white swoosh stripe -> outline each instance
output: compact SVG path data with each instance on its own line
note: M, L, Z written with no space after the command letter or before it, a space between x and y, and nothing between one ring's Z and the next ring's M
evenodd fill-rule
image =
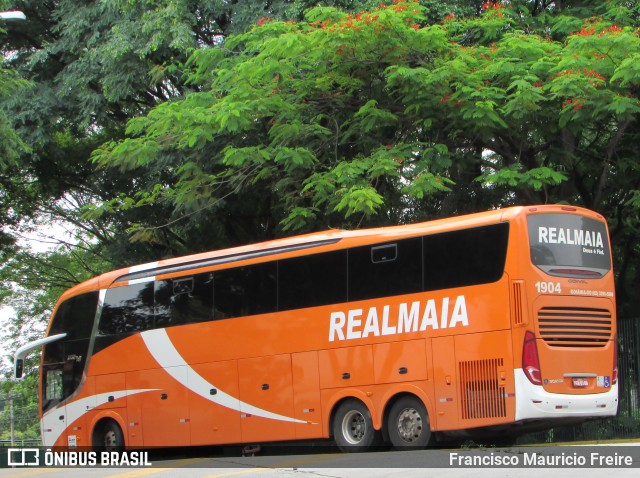
M177 350L164 329L155 329L143 332L141 335L150 353L163 369L178 382L203 398L227 408L247 414L264 418L295 423L305 424L308 422L271 412L246 403L224 392L214 385L210 383L189 366ZM187 367L187 380L183 374L178 373L177 367ZM218 391L216 395L209 394L212 387Z
M111 396L115 400L127 396L156 390L158 389L139 389L137 390L123 390L103 393L83 398L68 404L54 408L45 413L42 418L42 430L51 430L43 434L43 446L53 446L67 427L89 411L108 402ZM66 420L59 420L60 413L64 413Z

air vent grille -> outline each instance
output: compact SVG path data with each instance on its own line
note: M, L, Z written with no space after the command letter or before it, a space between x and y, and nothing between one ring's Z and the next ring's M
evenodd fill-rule
M499 380L499 367L503 367L504 359L493 359L459 362L460 375L462 419L479 419L501 417L506 417L505 389Z
M613 326L611 310L597 308L549 307L542 307L538 313L538 324L540 336L548 345L555 347L604 347L612 337Z

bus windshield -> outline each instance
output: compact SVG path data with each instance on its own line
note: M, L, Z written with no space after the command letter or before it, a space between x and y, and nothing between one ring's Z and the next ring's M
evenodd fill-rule
M582 216L569 214L537 214L528 216L528 227L531 259L534 265L549 275L565 277L584 278L601 278L611 270L611 258L607 232L605 223L594 219Z

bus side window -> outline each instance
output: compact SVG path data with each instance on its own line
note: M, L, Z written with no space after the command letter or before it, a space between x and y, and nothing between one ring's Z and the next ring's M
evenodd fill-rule
M155 327L158 328L213 320L213 273L205 273L189 277L156 281L155 290Z
M509 227L508 222L499 224L436 234L424 237L425 291L475 285L494 282L501 278L504 270L506 256Z
M277 263L273 261L254 265L214 271L214 319L221 319L254 315L273 312L277 311Z
M278 264L278 280L279 310L288 310L319 306L337 303L343 303L347 301L347 254L345 250L298 257L280 260Z
M63 398L63 371L62 367L56 364L57 365L48 365L44 367L45 378L44 382L43 401L48 402L56 401L56 403ZM46 406L42 408L46 408Z
M153 327L154 281L132 284L122 287L112 288L107 290L100 320L98 334L103 335L111 335L143 331Z
M414 293L422 291L422 239L418 237L403 240L389 244L353 248L349 250L349 300L354 301L380 297Z

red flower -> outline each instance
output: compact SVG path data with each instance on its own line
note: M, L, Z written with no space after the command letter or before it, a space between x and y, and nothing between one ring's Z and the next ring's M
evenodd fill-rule
M500 10L500 9L505 7L504 3L499 2L495 2L487 1L481 6L482 10L496 10L494 11Z
M601 37L606 34L608 33L615 34L623 32L623 29L617 26L618 25L614 25L602 31L599 35L599 37Z
M562 109L564 109L568 107L573 106L572 109L575 113L576 112L583 108L584 104L584 103L578 100L567 99L562 105Z
M587 27L583 26L581 30L580 31L575 33L576 35L583 36L591 36L595 34L596 32L595 28L591 26Z

